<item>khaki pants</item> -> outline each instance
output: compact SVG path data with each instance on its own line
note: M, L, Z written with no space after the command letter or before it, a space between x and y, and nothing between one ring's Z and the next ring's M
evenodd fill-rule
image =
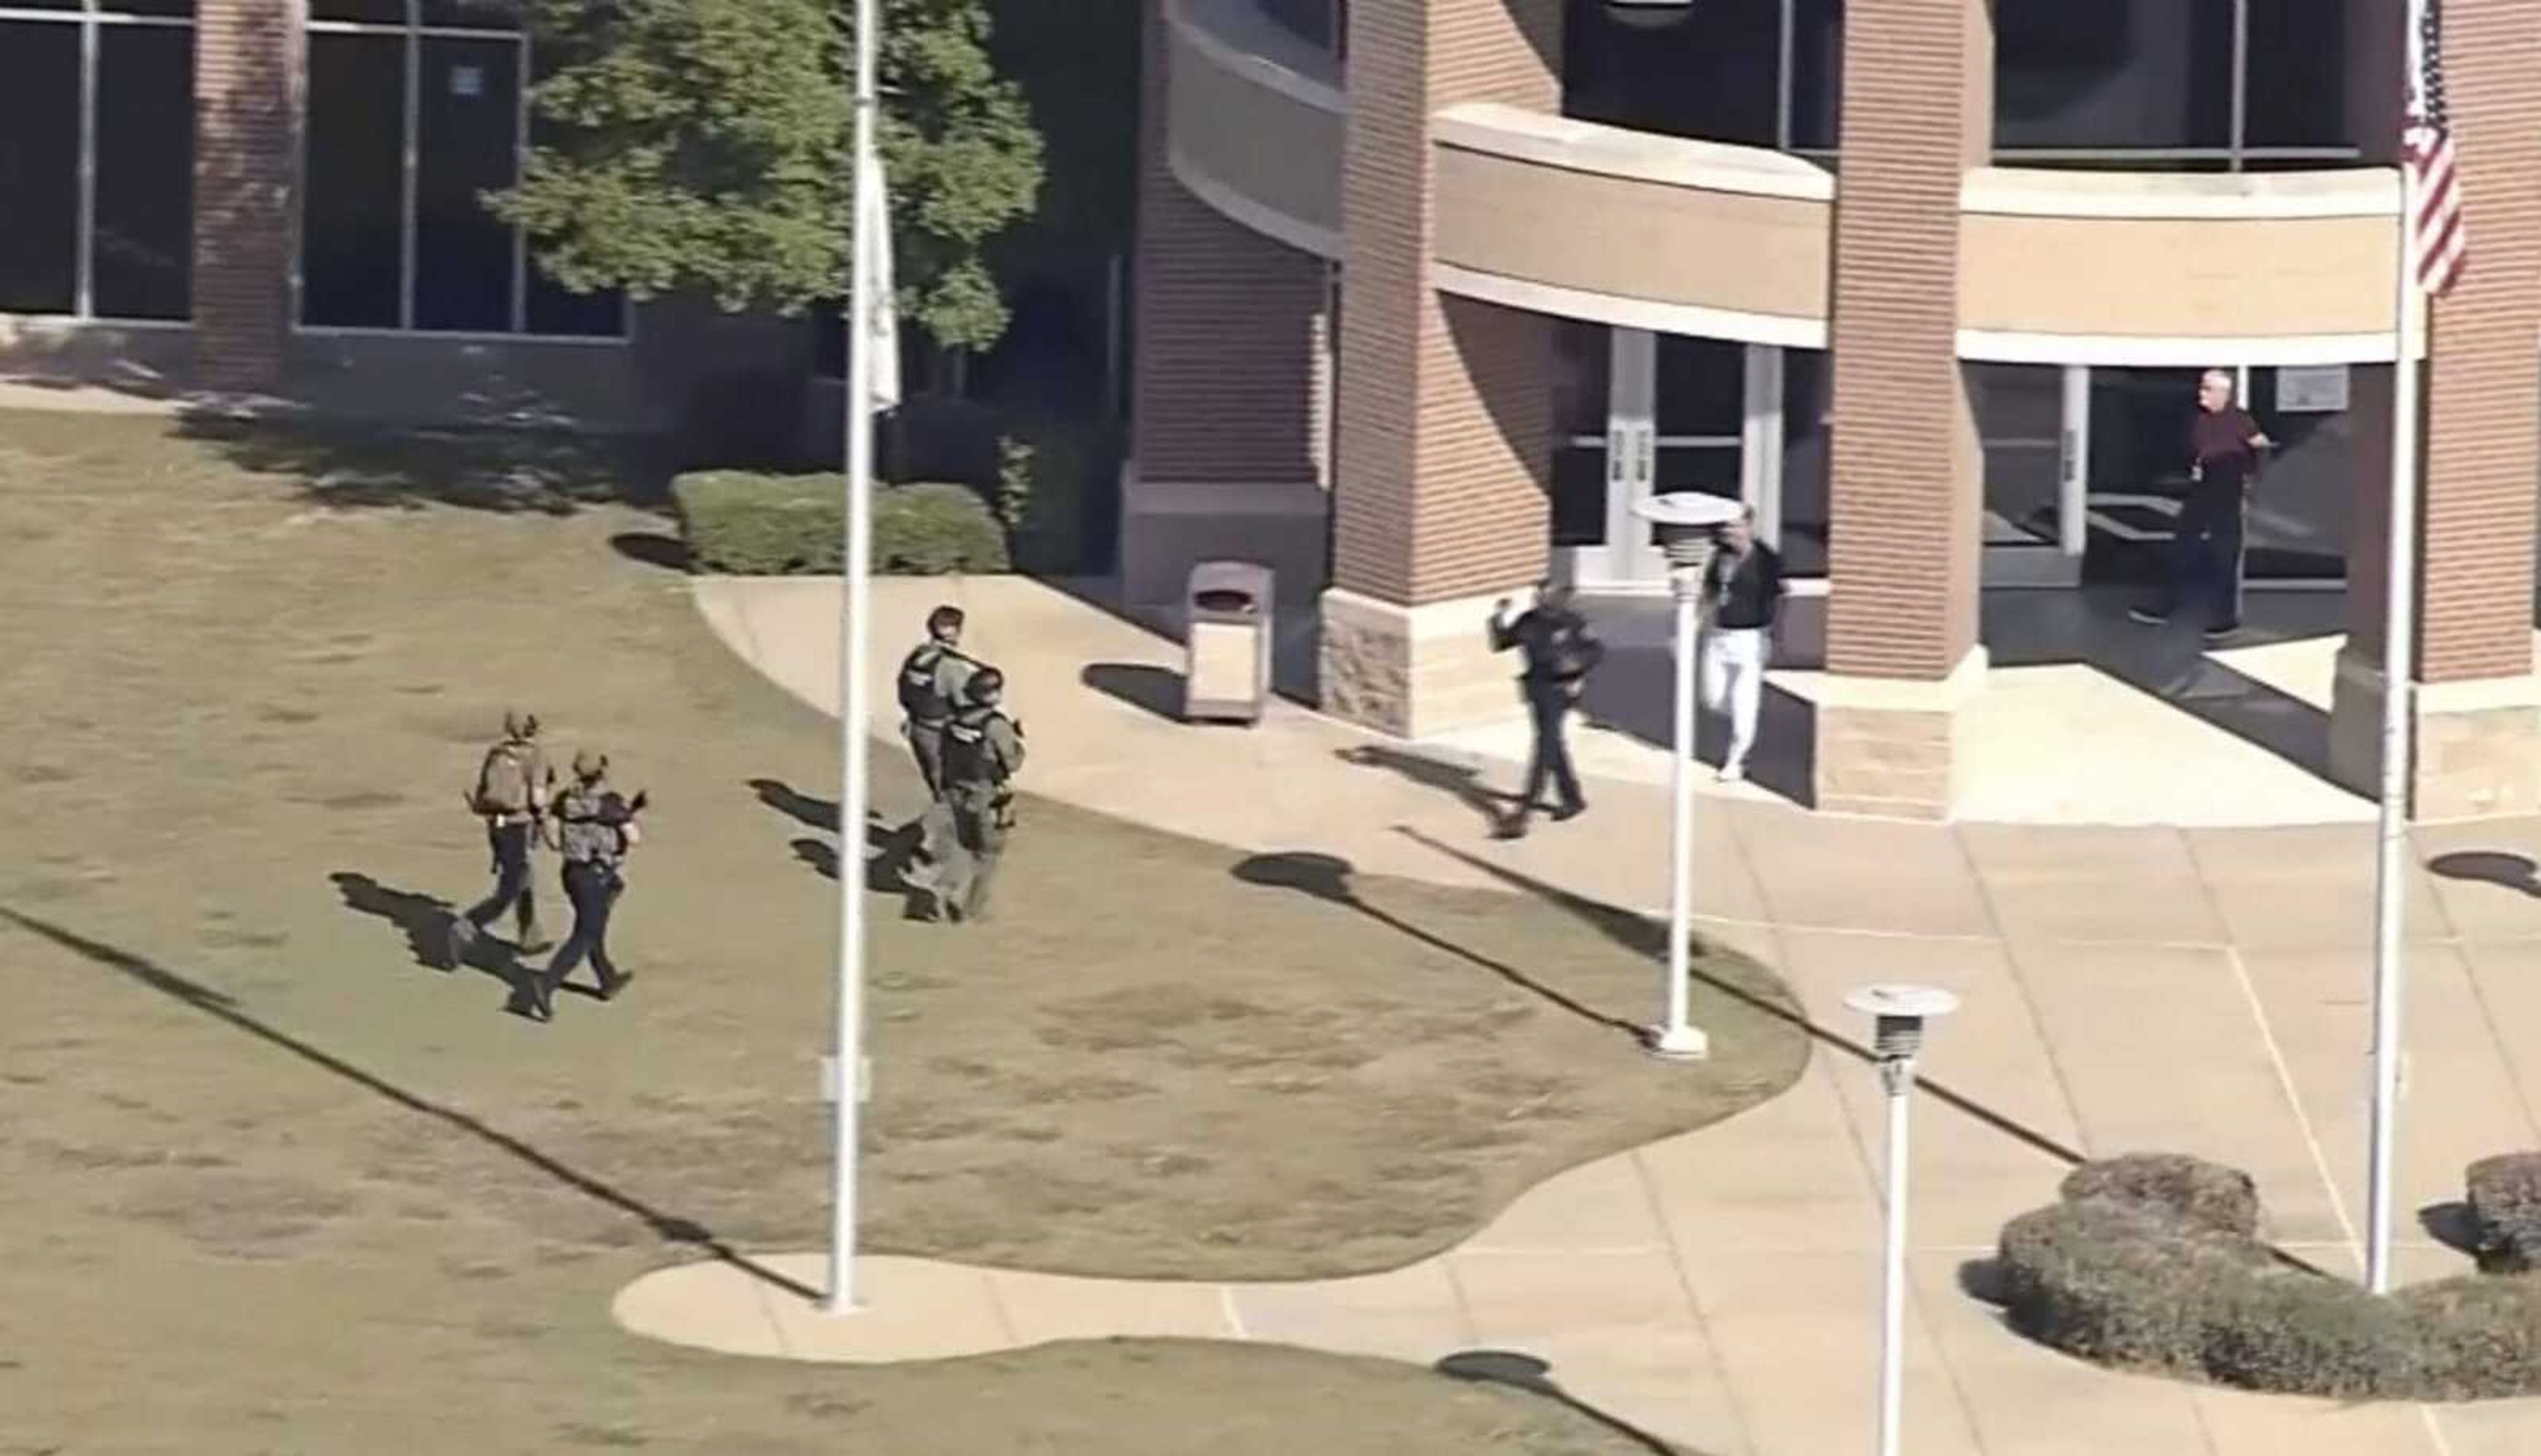
M930 798L938 797L942 794L943 736L945 727L943 723L922 723L911 720L905 725L905 730L924 786Z
M1003 791L988 785L965 785L951 788L939 805L949 816L951 833L947 837L950 850L934 882L938 907L956 912L966 921L985 918L991 884L1011 832L1003 822Z

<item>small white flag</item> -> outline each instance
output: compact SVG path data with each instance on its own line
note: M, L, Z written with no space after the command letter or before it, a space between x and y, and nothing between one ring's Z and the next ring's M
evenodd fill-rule
M902 401L901 362L894 291L894 270L889 219L890 208L884 173L878 156L868 155L861 163L868 174L866 216L859 218L854 243L858 248L870 247L868 279L873 289L873 307L870 314L871 395L873 404L880 409L895 409Z

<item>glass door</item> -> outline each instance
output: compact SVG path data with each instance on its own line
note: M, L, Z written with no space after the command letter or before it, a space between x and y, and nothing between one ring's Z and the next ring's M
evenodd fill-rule
M1656 495L1698 491L1751 504L1770 539L1779 503L1783 381L1780 350L1627 328L1572 324L1563 327L1561 390L1556 407L1561 430L1552 487L1554 565L1558 576L1582 589L1613 592L1664 590L1668 567L1653 528L1634 514L1635 505Z

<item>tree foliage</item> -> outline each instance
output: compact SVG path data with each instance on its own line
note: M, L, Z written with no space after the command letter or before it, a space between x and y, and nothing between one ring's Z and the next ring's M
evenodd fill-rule
M789 313L843 293L852 236L852 0L542 0L539 44L548 72L533 94L541 126L520 185L492 199L496 212L524 227L547 271L572 290L620 287L639 300L697 286L728 310L767 306ZM1033 212L1043 176L1042 145L1020 93L991 63L986 0L883 0L881 151L891 186L894 254L902 314L945 346L985 347L1003 330L1006 311L982 255L988 242Z

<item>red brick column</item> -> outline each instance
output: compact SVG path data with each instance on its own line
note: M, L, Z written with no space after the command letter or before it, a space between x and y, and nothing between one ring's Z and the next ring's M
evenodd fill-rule
M1168 46L1160 4L1149 0L1141 127L1142 162L1134 272L1131 456L1124 486L1122 564L1125 591L1135 601L1176 600L1193 561L1219 556L1265 561L1277 572L1281 600L1303 610L1323 585L1327 503L1319 454L1325 377L1326 262L1227 219L1178 182L1168 160Z
M2541 492L2541 98L2528 83L2541 61L2541 0L2448 0L2444 8L2448 95L2473 253L2454 291L2432 305L2424 386L2417 739L2411 777L2415 813L2430 818L2541 811L2541 693L2534 683L2536 492ZM2342 655L2333 718L2333 765L2340 779L2360 790L2378 789L2389 483L2389 371L2381 368L2354 396L2355 505L2349 543L2350 644ZM2357 65L2350 101L2369 156L2386 162L2394 149L2403 66L2399 18L2386 7L2350 0L2350 29Z
M1325 598L1321 684L1326 709L1386 731L1416 735L1514 712L1505 666L1488 656L1483 625L1491 598L1540 577L1549 547L1553 339L1551 319L1440 295L1430 284L1434 185L1430 116L1452 104L1491 101L1547 112L1559 111L1561 9L1559 0L1353 0L1347 22L1349 114L1343 204L1345 243L1336 480L1334 589Z
M196 151L194 196L192 311L197 384L221 391L269 389L279 382L288 336L294 222L292 215L299 7L291 0L199 0L195 35Z
M1976 633L1984 473L1965 378L1956 355L1960 192L1966 169L1985 165L1991 153L1993 50L1990 14L1984 0L1851 0L1846 22L1841 169L1834 219L1830 333L1833 372L1828 691L1817 709L1816 798L1826 808L1933 817L1946 815L1954 795L1956 711L1984 672Z

